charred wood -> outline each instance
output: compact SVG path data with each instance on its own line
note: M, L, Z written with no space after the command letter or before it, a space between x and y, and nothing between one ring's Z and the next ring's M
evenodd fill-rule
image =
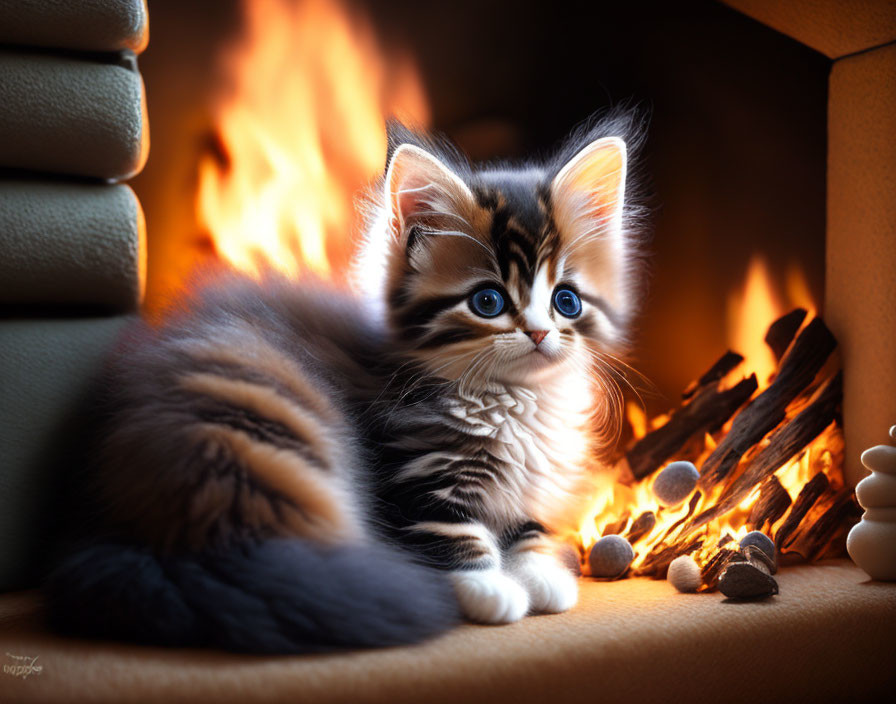
M775 472L802 450L836 419L842 395L842 375L839 371L821 387L809 404L788 423L777 429L771 436L768 443L749 463L742 473L727 487L715 504L696 517L689 526L689 530L695 529L731 510L747 496L757 485Z
M777 531L775 537L775 544L779 551L789 546L793 535L806 515L819 499L829 488L829 480L823 472L818 472L811 480L804 485L781 527Z
M725 479L738 463L743 455L784 419L787 406L795 398L810 384L836 346L835 339L821 318L814 318L802 331L790 347L781 362L777 375L771 385L735 417L730 431L701 466L701 484L705 487L712 487Z
M801 308L797 308L777 320L769 327L764 340L775 356L776 360L780 361L806 317L807 311Z
M635 520L625 537L626 537L630 544L634 545L639 540L652 530L656 523L656 515L651 511L645 511Z
M654 472L681 449L692 438L717 431L750 397L759 386L754 374L728 389L720 390L712 386L703 386L698 388L690 401L675 411L666 424L645 435L625 454L631 473L636 480L641 480Z
M759 498L752 508L748 523L752 529L767 532L775 522L779 520L791 505L792 501L787 491L783 487L777 477L773 475L762 484Z

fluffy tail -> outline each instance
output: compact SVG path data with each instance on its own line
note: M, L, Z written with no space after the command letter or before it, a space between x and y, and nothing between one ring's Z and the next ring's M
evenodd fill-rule
M295 540L279 539L227 551L186 556L159 557L145 549L109 543L90 546L70 555L49 578L46 586L51 624L66 633L170 646L210 646L240 652L269 653L301 653L407 644L434 636L459 622L457 604L444 574L416 564L397 550L381 545L328 549Z

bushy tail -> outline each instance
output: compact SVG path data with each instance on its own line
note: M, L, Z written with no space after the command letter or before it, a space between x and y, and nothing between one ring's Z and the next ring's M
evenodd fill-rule
M51 624L66 633L170 646L208 646L242 652L287 654L406 644L434 636L459 622L458 609L450 586L442 573L416 564L399 551L382 545L327 548L294 540L278 539L251 546L200 555L159 557L145 549L111 543L93 545L71 554L51 575L46 585Z

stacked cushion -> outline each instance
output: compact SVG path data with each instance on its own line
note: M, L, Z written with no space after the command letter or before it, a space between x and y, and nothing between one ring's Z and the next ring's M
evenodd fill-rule
M148 143L145 97L135 55L145 47L149 35L146 8L143 0L0 0L0 151L0 591L30 586L40 577L48 547L60 489L79 466L78 441L85 435L91 390L110 348L142 302L145 276L145 231L141 207L131 188L119 182L137 173L145 162Z

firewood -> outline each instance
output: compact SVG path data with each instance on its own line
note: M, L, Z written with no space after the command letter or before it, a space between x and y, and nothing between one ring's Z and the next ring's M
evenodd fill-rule
M687 399L693 396L698 389L715 385L718 382L727 374L734 369L744 360L743 356L728 349L725 354L714 363L700 378L689 385L682 394L683 399Z
M700 591L713 591L717 588L719 576L730 561L742 559L738 551L726 548L721 548L716 553L704 566L701 572L701 578L703 585Z
M781 362L776 376L771 385L735 417L730 431L701 466L701 485L709 489L724 480L748 450L755 445L784 419L787 406L810 384L836 346L836 340L820 318L814 318L802 331L791 345Z
M775 534L775 543L778 550L782 550L790 545L792 535L796 530L805 516L820 497L829 487L829 480L823 472L818 472L811 480L804 485L797 498L793 504L784 522Z
M797 308L777 320L769 327L764 340L775 356L776 360L780 361L806 317L807 311L801 308Z
M721 390L712 385L698 387L690 401L673 412L667 423L642 437L626 454L629 469L635 480L641 480L654 472L675 454L693 437L717 431L750 397L759 386L754 374L727 389Z
M645 511L635 520L625 537L626 537L630 544L634 545L639 539L643 537L652 530L656 523L656 515L651 511Z
M703 536L697 536L682 544L676 543L668 545L660 541L645 558L643 563L635 571L636 576L649 576L655 579L662 579L666 577L669 564L678 556L684 554L690 554L703 546Z
M841 530L845 534L858 520L861 516L862 511L855 499L854 492L850 489L844 489L837 493L829 508L815 521L807 527L801 540L801 546L805 551L805 559L811 562L819 558L826 550L837 533Z
M625 527L630 517L630 512L626 511L618 520L608 525L602 532L602 536L611 535L617 535L621 533Z
M791 498L776 476L772 475L762 485L759 498L752 508L747 522L753 530L766 531L781 518L792 503Z
M752 491L756 485L775 472L819 435L836 419L842 395L842 375L839 371L815 393L808 405L789 422L781 426L770 436L768 444L752 458L741 474L727 487L714 504L699 515L689 524L688 531L693 530L730 511Z
M779 593L777 581L771 575L771 569L768 557L764 551L756 546L748 545L741 550L744 559L740 561L729 561L720 576L718 582L719 590L727 597L740 600L765 598Z

